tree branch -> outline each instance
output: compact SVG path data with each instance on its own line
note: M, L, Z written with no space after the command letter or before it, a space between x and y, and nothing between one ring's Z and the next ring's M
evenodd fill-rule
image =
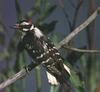
M64 45L66 44L67 46L69 42L80 32L85 28L96 18L99 13L100 15L100 7L98 7L94 13L84 22L78 27L67 36L60 42L57 48L59 49L60 48Z
M58 48L57 46L58 49L62 47L63 45L68 44L69 41L73 39L76 35L86 27L97 17L98 13L100 13L100 6L86 21L78 27L72 32L63 40L60 42ZM10 85L19 79L21 79L21 78L26 76L27 74L27 70L30 71L38 65L35 65L32 63L30 64L25 68L22 69L17 73L6 80L2 83L0 85L0 90Z
M15 82L19 79L20 79L26 76L31 70L37 66L37 64L33 64L33 63L32 61L29 65L23 68L17 73L6 80L2 83L0 85L0 90L4 89L5 88Z
M7 80L0 84L0 90L10 85L16 81L17 80L23 77L24 75L25 77L27 73L25 68L22 69L17 73L9 78Z

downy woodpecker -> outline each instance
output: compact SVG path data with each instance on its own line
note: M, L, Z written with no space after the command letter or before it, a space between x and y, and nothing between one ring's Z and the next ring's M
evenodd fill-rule
M42 64L44 68L45 66L46 71L56 78L56 79L59 83L63 85L63 84L67 86L66 87L67 91L65 92L71 92L70 89L70 84L68 82L70 76L70 72L68 67L63 65L63 60L60 54L54 45L50 40L49 38L45 36L41 30L34 26L34 25L31 20L23 20L21 21L16 24L15 24L14 28L17 29L23 33L21 39L20 43L19 41L18 50L20 50L24 49L28 52L29 56L33 59L34 64L38 64L36 65ZM67 67L67 71L66 69L65 67Z

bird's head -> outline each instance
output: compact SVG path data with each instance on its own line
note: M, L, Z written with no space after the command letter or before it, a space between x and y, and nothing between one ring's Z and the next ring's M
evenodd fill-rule
M22 32L26 32L30 31L34 29L34 26L31 20L22 20L18 22L13 26L13 28L21 30Z
M31 31L35 36L39 38L43 36L43 32L42 34L41 30L34 26L31 20L24 20L17 22L14 26L13 28L16 29L18 29L22 31L23 32L30 32Z

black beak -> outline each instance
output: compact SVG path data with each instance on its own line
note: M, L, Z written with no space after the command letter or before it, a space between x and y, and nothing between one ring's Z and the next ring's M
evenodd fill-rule
M16 26L17 25L14 25L9 27L12 29L17 29Z

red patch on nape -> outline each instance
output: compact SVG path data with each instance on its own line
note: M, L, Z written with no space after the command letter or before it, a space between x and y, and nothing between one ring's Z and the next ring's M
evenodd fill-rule
M30 20L27 22L31 25L32 24L32 20Z

